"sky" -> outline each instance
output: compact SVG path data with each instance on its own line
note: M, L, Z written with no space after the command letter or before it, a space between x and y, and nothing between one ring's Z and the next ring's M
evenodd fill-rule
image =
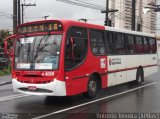
M25 22L28 22L36 20L42 20L44 16L48 15L51 16L47 19L68 19L77 20L81 18L84 18L88 19L88 22L91 23L97 24L104 25L105 15L106 14L102 14L100 10L95 10L87 8L76 6L75 6L60 2L56 0L21 0L21 3L36 3L36 6L28 7L24 9L25 16L24 18ZM8 29L12 30L12 20L11 16L13 13L13 0L0 0L0 29ZM107 0L81 0L86 2L96 4L105 7L106 1ZM160 35L160 13L157 13L158 15L157 26L158 32ZM160 5L160 0L158 0L159 2ZM5 13L5 17L4 15L3 13ZM7 17L6 15L7 13Z
M93 23L103 25L104 23L105 15L100 12L102 11L98 10L95 10L87 8L76 6L71 5L54 0L25 0L21 0L22 4L24 1L27 3L36 3L36 6L34 7L29 7L25 8L25 12L24 10L25 15L24 19L26 23L27 22L37 20L42 20L44 16L48 15L51 16L47 19L68 19L77 20L81 18L87 18L89 23ZM13 12L12 13L13 7L13 0L0 0L0 29L12 29L12 18L10 17ZM95 4L106 7L105 6L105 0L84 0L85 2L89 2ZM2 18L3 13L6 13L7 15L7 19L6 16ZM11 18L8 18L9 17Z

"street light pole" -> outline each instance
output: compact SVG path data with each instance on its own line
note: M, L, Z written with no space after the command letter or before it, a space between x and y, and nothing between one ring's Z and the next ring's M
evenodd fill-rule
M36 6L36 4L24 4L26 3L22 4L22 25L24 22L24 6L28 7L31 6Z
M48 15L47 15L43 17L46 21L49 16L50 15Z

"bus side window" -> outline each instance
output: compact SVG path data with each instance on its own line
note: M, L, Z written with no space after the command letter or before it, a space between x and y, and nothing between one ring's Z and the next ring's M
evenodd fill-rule
M135 40L136 42L136 46L135 44L136 48L136 53L144 53L143 41L141 36L136 36Z
M125 54L126 53L125 40L124 34L118 33L117 34L115 42L115 50L117 54Z
M127 41L127 45L128 53L130 54L134 54L135 52L135 43L134 36L132 35L127 35L126 37Z
M143 38L144 49L144 53L149 53L149 47L148 38L146 37Z
M149 38L149 52L152 53L156 53L157 49L156 40L153 38Z
M70 28L67 34L66 42L65 51L65 68L66 70L70 70L75 68L81 64L84 60L87 54L87 40L88 42L87 37L88 37L87 33L87 29L77 27L73 27L71 28Z
M90 40L91 50L94 55L105 55L105 50L104 41L103 32L102 31L94 30L90 30Z
M111 32L106 31L105 34L105 45L107 54L114 54L114 44L113 33Z
M72 56L71 52L72 54L72 46L71 39L69 38L66 39L65 53L65 58L66 60L71 58Z

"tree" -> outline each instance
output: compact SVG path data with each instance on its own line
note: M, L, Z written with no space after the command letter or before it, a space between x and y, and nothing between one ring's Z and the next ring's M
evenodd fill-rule
M1 51L4 47L4 39L9 36L11 35L9 31L7 30L0 30L0 49Z

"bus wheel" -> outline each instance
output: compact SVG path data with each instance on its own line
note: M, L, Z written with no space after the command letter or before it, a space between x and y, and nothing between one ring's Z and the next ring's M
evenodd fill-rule
M91 76L87 86L87 92L83 94L84 96L84 97L88 98L92 98L96 96L98 91L98 83L95 77L93 76Z
M136 79L136 83L137 85L141 85L144 79L144 77L142 69L138 69L137 72Z

